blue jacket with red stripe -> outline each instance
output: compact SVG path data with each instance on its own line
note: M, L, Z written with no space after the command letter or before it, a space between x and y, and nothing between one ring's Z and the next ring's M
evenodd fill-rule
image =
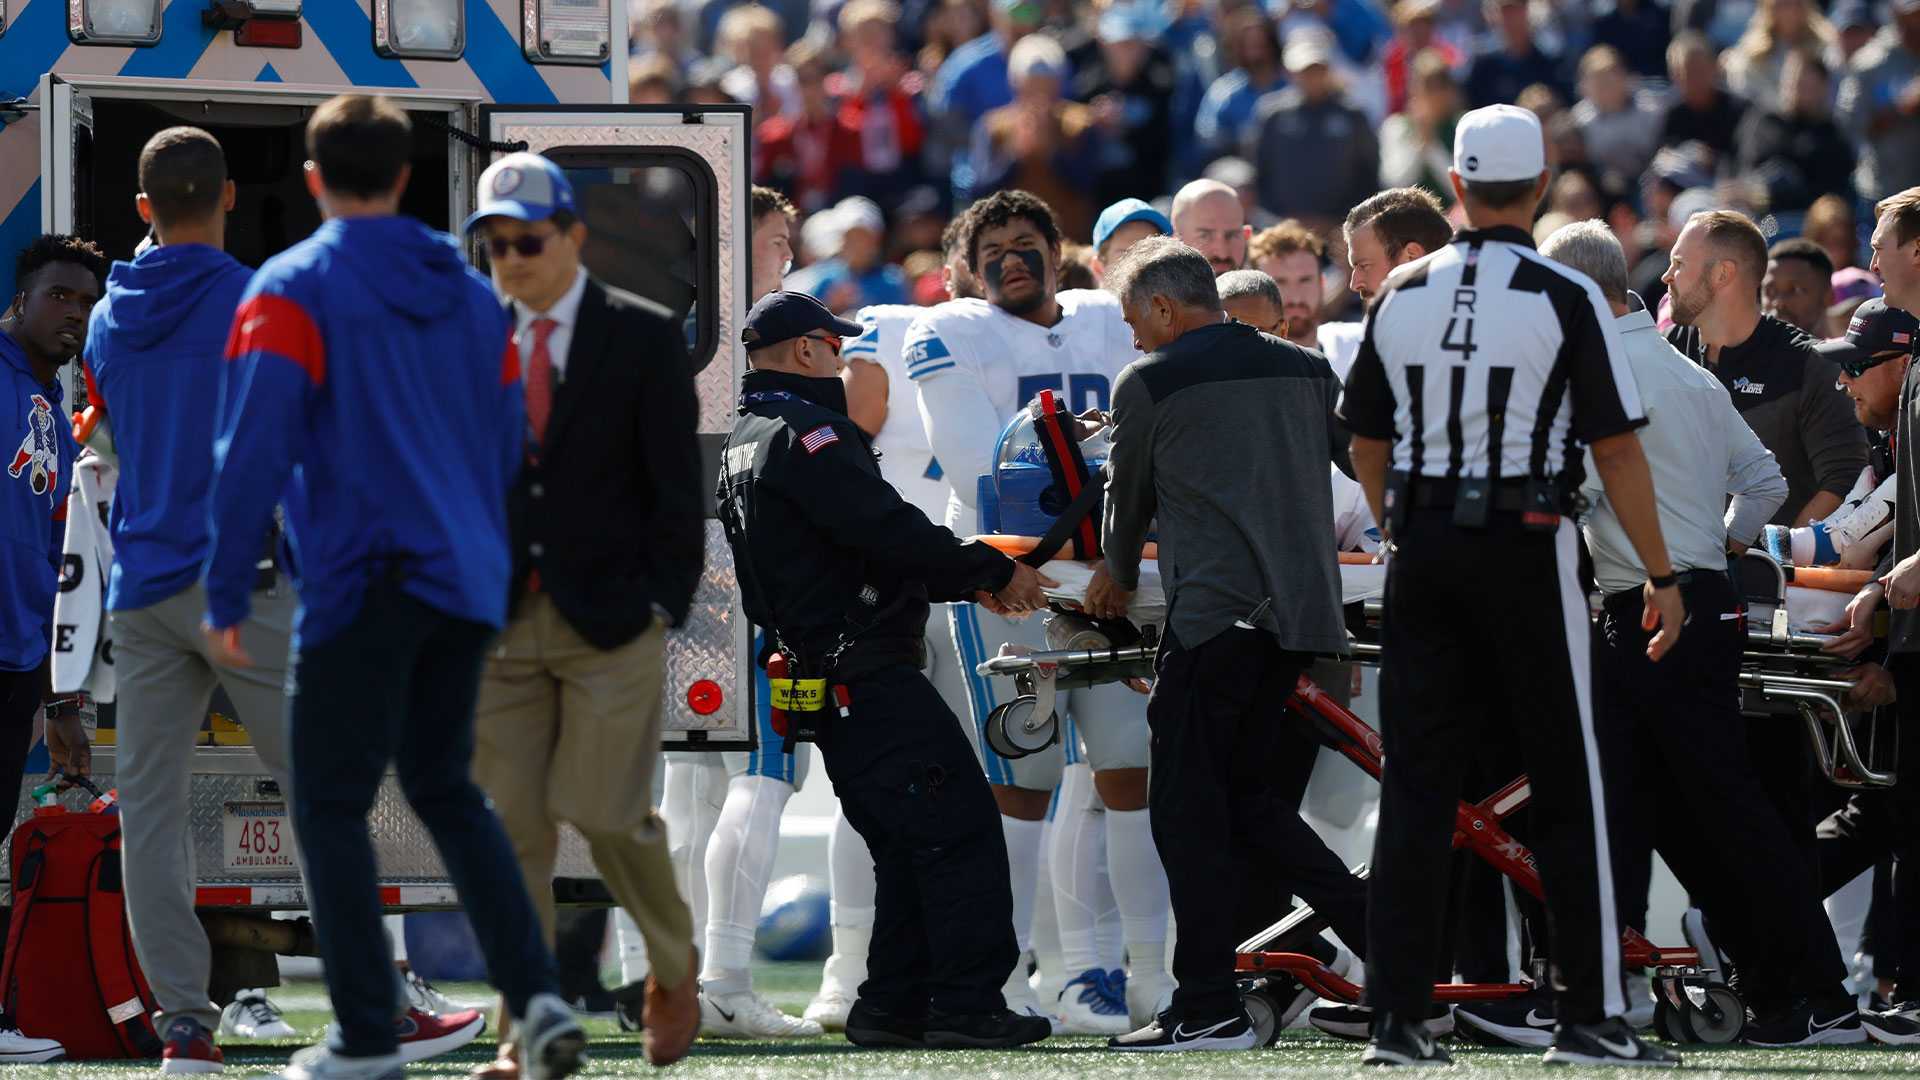
M0 454L5 454L6 470L0 478L0 671L31 671L48 656L73 462L78 455L59 382L39 383L24 351L10 335L0 330Z
M252 272L222 250L202 243L153 247L132 261L113 264L104 298L93 309L84 356L89 392L107 407L121 470L110 517L114 549L107 601L109 611L136 610L163 601L198 581L208 552L208 493L212 478L212 447L223 370L222 353L237 305Z
M466 266L453 239L406 217L332 219L305 241L269 260L253 278L236 313L227 347L226 392L214 450L213 547L206 571L210 623L219 629L235 625L247 616L261 537L277 501L284 507L289 553L302 604L296 625L297 641L318 645L351 624L372 580L392 578L408 595L450 616L498 627L505 622L510 567L505 506L508 489L521 462L525 433L524 401L508 315L484 279Z

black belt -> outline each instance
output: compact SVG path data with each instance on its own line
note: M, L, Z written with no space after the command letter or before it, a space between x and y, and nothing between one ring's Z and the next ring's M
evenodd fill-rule
M1421 509L1450 508L1456 504L1459 484L1455 479L1437 478L1416 478L1410 481L1410 506ZM1493 488L1491 509L1500 512L1519 512L1525 509L1526 485L1525 480L1510 480L1501 482Z
M1684 590L1703 583L1716 582L1732 586L1732 576L1724 570L1700 569L1677 571L1674 575L1678 587ZM1603 602L1611 602L1619 598L1640 596L1642 591L1640 587L1617 591L1606 595Z

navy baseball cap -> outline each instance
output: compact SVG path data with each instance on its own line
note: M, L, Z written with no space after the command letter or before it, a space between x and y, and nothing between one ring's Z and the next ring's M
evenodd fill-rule
M1126 224L1137 221L1151 222L1163 235L1171 235L1173 231L1172 225L1165 215L1143 200L1136 198L1125 198L1109 206L1101 212L1094 227L1092 238L1095 249L1101 248L1114 232Z
M464 222L463 231L469 232L484 218L498 216L529 222L546 220L558 212L577 213L574 192L562 169L547 157L527 152L516 152L501 158L482 173L478 186L479 207Z
M749 353L819 331L826 331L842 338L857 336L865 329L859 324L837 317L817 299L805 293L790 291L776 291L760 299L749 312L741 337Z
M1918 321L1913 314L1888 306L1883 298L1876 297L1862 302L1852 316L1845 336L1818 344L1815 350L1838 365L1850 377L1857 378L1866 371L1893 358L1889 353L1912 353Z

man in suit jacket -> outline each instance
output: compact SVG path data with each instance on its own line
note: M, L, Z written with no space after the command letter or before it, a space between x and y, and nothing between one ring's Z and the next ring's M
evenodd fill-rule
M506 825L550 942L554 932L553 876L560 822L572 823L588 841L604 883L645 936L652 967L645 1000L646 1050L656 1066L683 1056L699 1024L690 909L675 889L664 826L648 799L659 754L665 630L685 620L702 566L705 504L696 434L697 402L682 336L666 308L595 281L580 264L587 229L578 219L572 189L560 168L542 156L516 152L491 165L480 179L480 207L466 225L485 239L496 287L509 298L528 401L528 458L508 500L514 566L509 624L486 662L478 709L474 773ZM505 1053L485 1074L514 1075Z

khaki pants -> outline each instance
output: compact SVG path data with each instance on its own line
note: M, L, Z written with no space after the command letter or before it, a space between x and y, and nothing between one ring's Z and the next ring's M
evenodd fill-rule
M489 654L480 689L473 773L503 822L551 945L554 932L553 878L561 822L571 823L589 842L594 862L613 896L642 931L658 984L671 988L692 975L692 915L675 887L664 824L651 804L652 780L659 757L665 629L658 621L633 642L605 652L578 636L545 594L532 593Z

